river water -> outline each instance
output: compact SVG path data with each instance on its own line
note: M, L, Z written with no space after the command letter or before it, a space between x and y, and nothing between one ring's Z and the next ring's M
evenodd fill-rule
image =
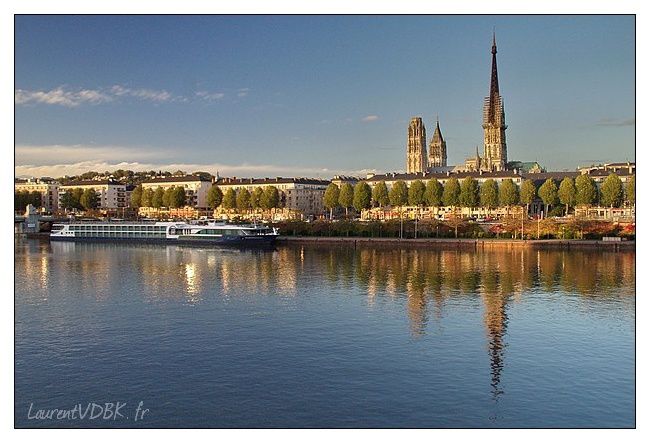
M247 250L155 245L64 243L17 239L15 245L15 425L23 427L635 427L635 256L633 252L514 250L493 251L291 246L279 246L273 250ZM84 417L49 415L48 409L73 410L77 404ZM111 418L107 403L126 402Z

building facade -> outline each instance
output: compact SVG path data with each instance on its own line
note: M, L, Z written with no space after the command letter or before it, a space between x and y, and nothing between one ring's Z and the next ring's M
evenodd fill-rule
M212 181L203 179L199 176L177 176L153 178L142 183L143 190L150 189L154 191L159 187L165 190L172 187L180 187L184 188L186 196L186 205L195 208L207 208L207 194L212 185Z
M86 180L82 181L73 181L59 187L59 203L64 195L74 189L79 188L84 190L88 189L92 189L97 193L98 197L99 209L119 209L127 207L126 194L126 185L112 180Z
M41 194L41 206L46 210L51 212L58 210L59 202L59 195L58 197L59 186L57 182L40 179L29 179L25 180L19 180L15 181L15 185L14 192L37 192Z
M428 164L428 169L446 167L447 165L447 151L446 142L443 137L440 128L438 118L436 121L436 127L433 136L429 145Z
M410 122L408 129L407 148L407 173L421 173L426 172L427 168L426 135L426 131L421 117L413 117Z
M331 182L326 180L303 178L282 178L284 177L252 179L236 178L220 178L214 183L225 193L228 189L232 189L236 192L242 189L252 192L257 188L264 188L269 186L273 186L277 188L280 194L281 202L286 209L297 211L305 215L321 215L325 210L323 203L323 199L326 188Z

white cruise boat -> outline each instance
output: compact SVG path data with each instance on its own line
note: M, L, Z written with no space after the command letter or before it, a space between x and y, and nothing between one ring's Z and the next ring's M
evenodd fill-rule
M238 225L212 221L184 222L161 222L135 221L131 222L123 221L75 221L67 223L54 224L50 236L50 240L85 241L120 241L143 242L188 243L261 245L273 243L278 234L277 228L271 228L266 226L253 224L247 225Z

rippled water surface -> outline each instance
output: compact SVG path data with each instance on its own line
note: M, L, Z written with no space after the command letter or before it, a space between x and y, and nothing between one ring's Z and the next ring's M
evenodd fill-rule
M143 245L52 243L35 240L15 240L15 421L17 426L294 427L634 427L635 253L625 252L505 250L494 251L282 246L270 251ZM48 409L118 401L127 403L119 420L28 420L29 410ZM140 401L150 411L136 424L133 413Z

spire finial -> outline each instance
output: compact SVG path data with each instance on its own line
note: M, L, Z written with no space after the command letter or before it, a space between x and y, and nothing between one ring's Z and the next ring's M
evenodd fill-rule
M493 27L493 36L492 53L495 54L496 54L497 50L496 40L496 36L495 27Z

